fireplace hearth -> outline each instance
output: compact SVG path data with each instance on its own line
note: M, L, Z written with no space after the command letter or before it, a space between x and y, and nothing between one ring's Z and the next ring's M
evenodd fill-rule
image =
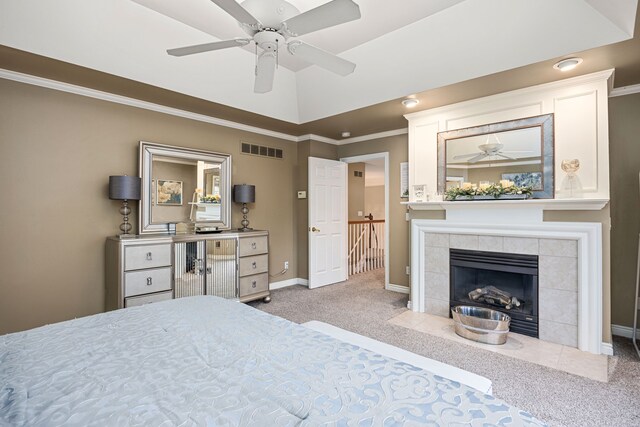
M538 316L538 256L506 253L476 251L457 249L450 249L450 307L461 305L467 305L490 308L505 313L511 317L511 331L522 334L535 337L539 337Z

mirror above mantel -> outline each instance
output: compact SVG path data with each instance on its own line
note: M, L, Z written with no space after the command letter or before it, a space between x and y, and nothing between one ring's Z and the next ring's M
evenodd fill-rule
M515 185L532 187L532 198L554 198L554 114L547 114L539 116L525 118L442 132L438 133L438 193L444 193L447 189L469 183L476 185L486 184L496 184L504 180L513 181Z
M139 154L142 183L142 195L140 203L139 234L171 232L171 224L188 223L216 228L220 230L229 229L231 225L231 155L195 149L164 145L141 141Z

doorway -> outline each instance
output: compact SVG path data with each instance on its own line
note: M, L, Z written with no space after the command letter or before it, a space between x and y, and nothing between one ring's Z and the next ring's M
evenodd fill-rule
M389 214L389 156L388 152L370 154L341 158L340 161L347 163L348 167L348 242L347 246L348 270L349 278L376 270L384 270L384 288L389 290L389 253L388 249L389 235L389 228L388 224Z

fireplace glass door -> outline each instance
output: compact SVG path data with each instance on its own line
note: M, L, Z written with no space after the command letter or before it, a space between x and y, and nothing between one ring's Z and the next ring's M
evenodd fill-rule
M511 316L511 331L538 337L538 256L450 249L450 306L467 305L485 307L500 311Z

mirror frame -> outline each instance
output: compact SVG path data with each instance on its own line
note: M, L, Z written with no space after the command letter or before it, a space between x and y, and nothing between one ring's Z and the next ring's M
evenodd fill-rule
M458 139L468 137L509 131L534 127L541 127L541 142L542 171L543 189L541 190L532 192L532 198L554 198L554 192L555 188L554 183L555 174L554 169L554 113L501 122L454 130L439 132L437 136L438 165L437 176L437 182L438 192L443 194L446 189L446 144L448 140Z
M141 198L139 208L139 234L164 233L169 232L169 225L175 222L161 222L151 223L152 197L152 179L153 175L152 164L153 156L174 157L180 159L198 160L213 163L219 163L221 182L220 190L221 202L221 219L217 221L204 221L188 222L194 224L204 224L224 230L231 228L231 167L232 159L231 155L203 150L140 141L139 150L139 170L142 182Z

